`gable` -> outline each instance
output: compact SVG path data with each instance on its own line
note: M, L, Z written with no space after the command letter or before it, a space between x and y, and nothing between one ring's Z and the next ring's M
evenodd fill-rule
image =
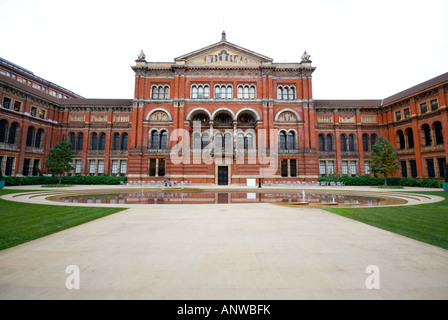
M223 40L223 41L205 48L198 50L175 59L176 64L184 64L188 66L239 66L258 66L264 63L271 63L272 59L270 58L240 47Z

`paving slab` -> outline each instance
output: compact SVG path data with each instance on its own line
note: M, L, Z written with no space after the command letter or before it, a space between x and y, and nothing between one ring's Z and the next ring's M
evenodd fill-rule
M212 299L216 300L239 299L249 300L332 299L448 299L448 251L318 209L261 204L174 205L132 205L124 211L8 249L0 251L0 299L183 299ZM72 275L65 270L72 264L79 269L79 289L67 289L66 280ZM367 266L377 266L379 289L368 289L366 282L371 273L366 272ZM28 199L46 204L45 198Z

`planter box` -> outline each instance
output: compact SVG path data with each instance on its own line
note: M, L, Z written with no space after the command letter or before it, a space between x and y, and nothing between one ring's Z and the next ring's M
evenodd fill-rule
M442 184L443 190L448 191L448 182L443 182Z

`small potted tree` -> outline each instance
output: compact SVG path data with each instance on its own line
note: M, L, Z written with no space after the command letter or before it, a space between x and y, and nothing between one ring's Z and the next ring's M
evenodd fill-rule
M443 190L448 191L448 163L445 168L445 174L444 181L442 185L443 186Z

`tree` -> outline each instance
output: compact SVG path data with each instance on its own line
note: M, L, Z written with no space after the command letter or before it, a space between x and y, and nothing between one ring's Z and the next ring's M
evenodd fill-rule
M47 167L49 172L55 175L59 175L59 184L61 184L62 175L68 171L74 168L71 166L73 154L71 148L71 144L63 137L60 143L56 144L50 151L45 162L45 166Z
M381 136L380 137L373 147L372 151L371 170L373 174L384 174L384 185L387 186L387 176L392 173L398 170L400 165L399 158L397 151L393 146L388 140Z

